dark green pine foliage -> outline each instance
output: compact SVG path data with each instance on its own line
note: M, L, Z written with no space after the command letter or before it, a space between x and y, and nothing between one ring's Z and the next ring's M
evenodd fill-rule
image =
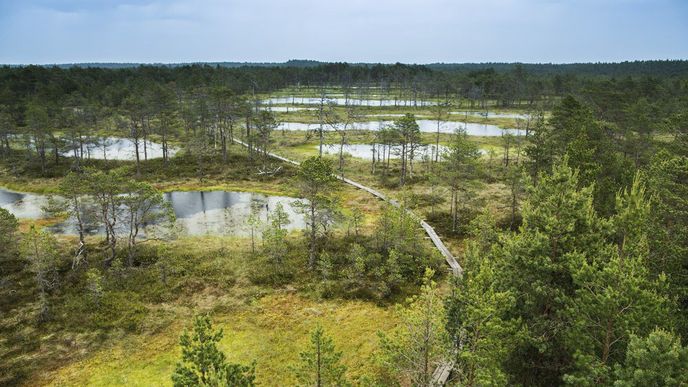
M678 309L675 314L678 318L677 327L683 338L688 334L688 153L684 155L672 154L666 151L660 151L653 159L648 174L648 183L650 192L652 196L652 210L650 216L650 252L648 263L651 271L655 276L666 275L668 283L669 298L676 300Z
M227 363L225 354L217 348L217 344L223 337L223 330L214 330L210 318L206 315L195 316L192 333L184 332L179 340L182 351L182 361L178 363L172 377L173 384L178 387L187 386L211 386L215 387L226 386L246 387L255 385L255 365L247 366Z
M473 222L471 232L474 239L468 245L464 255L463 264L467 269L460 278L452 278L452 290L446 301L447 319L447 328L456 357L456 361L452 381L462 386L503 385L507 384L508 379L503 367L506 358L519 340L518 329L518 320L507 321L516 300L512 291L499 289L496 285L495 263L490 256L491 247L498 237L495 221L487 213L482 215Z
M665 286L664 276L652 281L647 265L648 250L647 223L650 207L642 180L637 176L631 188L617 196L616 214L611 220L614 230L615 243L608 244L602 254L587 257L582 254L572 254L571 271L576 288L575 296L568 301L565 314L569 327L567 334L569 351L574 355L573 371L563 378L567 383L578 386L609 385L612 380L612 366L622 361L632 332L645 334L669 320L668 301L663 294Z
M8 211L0 207L0 244L3 248L0 251L0 262L3 262L1 270L5 268L5 260L9 259L16 253L17 241L16 233L18 228L18 223L15 217Z
M570 366L572 359L566 345L566 332L567 322L563 313L567 305L567 300L575 294L575 287L570 265L580 254L589 257L601 255L605 248L604 236L607 232L608 225L595 214L592 203L592 187L580 189L578 174L564 163L555 165L552 175L541 175L539 185L530 188L529 200L523 204L523 223L518 233L505 237L493 253L496 261L497 280L503 291L512 291L515 301L510 317L521 321L524 338L511 354L507 366L516 383L553 385L559 383L563 374Z
M553 139L551 132L553 130L547 125L543 114L539 114L535 119L535 123L529 138L530 142L525 148L525 153L528 157L526 163L532 178L536 178L542 173L549 172L554 162L554 147L552 143Z
M613 124L597 121L588 107L572 96L567 96L554 109L546 127L542 124L536 126L531 144L525 151L531 158L531 171L536 172L549 171L553 164L568 156L568 166L579 171L579 180L582 186L593 186L595 208L603 214L608 215L613 212L615 195L620 188L631 183L632 176L629 172L634 161L630 158L624 158L615 142L618 129Z
M537 186L530 188L530 195L523 207L523 222L518 233L505 235L485 253L493 263L476 264L478 273L467 274L467 286L478 285L475 289L466 288L468 292L480 293L486 311L464 307L463 318L492 323L482 330L480 340L505 353L502 358L495 351L487 361L478 363L494 377L499 377L498 368L502 364L510 383L530 385L555 385L567 382L576 385L610 384L613 380L612 367L623 359L630 333L647 334L656 326L670 326L663 276L651 277L647 264L649 249L647 226L650 208L644 186L638 176L631 188L616 197L615 215L609 218L600 217L593 207L593 187L580 187L579 174L567 165L565 158L563 163L556 164L551 175L542 175ZM495 340L513 328L514 323L518 327L509 342ZM478 279L494 277L480 285ZM503 300L498 303L488 297L498 297ZM484 320L474 318L482 313L486 316ZM511 303L509 310L499 309Z

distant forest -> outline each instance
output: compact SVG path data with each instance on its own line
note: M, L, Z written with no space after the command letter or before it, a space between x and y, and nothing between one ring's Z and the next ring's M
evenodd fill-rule
M148 89L154 84L170 89L180 96L196 94L203 89L222 87L239 94L269 93L289 86L308 87L338 86L348 90L356 89L356 95L395 95L413 99L468 100L479 103L483 106L487 103L506 108L516 105L546 104L565 95L576 95L598 109L604 120L609 99L618 98L630 101L645 98L651 102L664 102L671 105L676 96L685 94L688 87L688 60L661 61L643 61L615 63L561 64L483 63L479 64L433 64L427 65L323 63L314 61L294 60L283 63L222 63L153 65L133 64L77 64L53 66L0 66L0 104L9 110L19 127L23 122L23 110L29 100L40 101L48 105L55 104L64 105L66 100L85 100L97 105L115 107L134 89Z
M583 63L568 63L564 64L544 63L495 62L473 63L435 63L420 65L433 70L467 72L492 69L498 72L509 72L519 67L528 72L535 74L563 74L571 72L581 75L623 76L648 74L667 76L679 76L688 74L688 60L649 60L647 61L638 61ZM89 68L89 67L114 69L129 68L149 65L174 68L195 65L206 65L216 67L234 68L251 67L284 67L309 68L342 63L323 62L312 60L290 60L286 62L207 62L173 63L73 63L55 64L54 66L65 69L74 67ZM392 66L400 64L360 63L350 63L346 65L360 67ZM52 67L53 65L45 65L45 67Z

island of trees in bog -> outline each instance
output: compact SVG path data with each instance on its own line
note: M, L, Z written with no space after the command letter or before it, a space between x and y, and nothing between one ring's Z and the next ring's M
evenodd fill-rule
M688 61L663 61L564 65L492 64L376 65L294 61L281 64L4 66L0 76L0 385L318 385L571 385L679 386L688 384L688 88Z

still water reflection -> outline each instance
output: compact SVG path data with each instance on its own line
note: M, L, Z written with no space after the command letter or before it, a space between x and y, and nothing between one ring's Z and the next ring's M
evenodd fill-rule
M164 199L169 202L176 216L175 226L182 235L212 235L245 236L250 235L251 229L248 219L252 212L265 225L268 213L281 203L291 222L285 228L289 231L303 228L305 224L303 215L296 213L292 205L299 199L281 196L273 196L250 192L210 191L176 191L163 194ZM15 192L0 188L0 207L6 209L18 218L38 219L45 216L42 209L48 202L48 197L43 195ZM83 215L89 234L103 233L95 208L88 208ZM64 234L74 234L78 231L74 219L67 220L49 228L52 232Z

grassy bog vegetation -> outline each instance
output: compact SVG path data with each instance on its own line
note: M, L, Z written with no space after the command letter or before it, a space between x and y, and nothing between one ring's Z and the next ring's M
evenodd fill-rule
M437 367L449 368L448 385L683 385L687 383L688 217L688 71L681 61L560 68L520 65L490 67L320 64L294 67L145 66L121 69L20 67L0 67L0 385L381 385L431 385ZM425 218L463 267L463 275L454 277L418 223ZM388 204L335 178L347 177L388 196ZM274 154L296 161L298 165L275 158Z

